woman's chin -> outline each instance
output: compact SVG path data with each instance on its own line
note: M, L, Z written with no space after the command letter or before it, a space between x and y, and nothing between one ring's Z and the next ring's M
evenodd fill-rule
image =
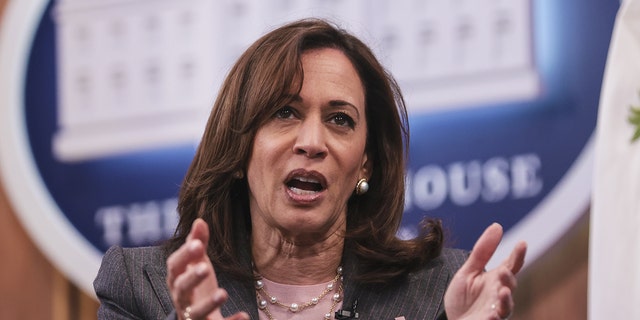
M317 242L328 238L335 233L336 227L327 223L326 221L320 222L321 221L295 220L282 224L280 227L281 233L284 237L297 242L300 241L308 241Z

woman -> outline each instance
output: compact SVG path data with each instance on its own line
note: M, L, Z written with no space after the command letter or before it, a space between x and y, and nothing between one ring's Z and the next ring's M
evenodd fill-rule
M337 319L353 318L366 319L498 319L508 317L514 307L511 295L526 250L521 243L500 267L484 273L484 267L498 245L502 232L499 224L488 227L469 256L458 250L442 249L443 233L438 222L425 221L421 237L405 242L395 237L403 213L405 154L408 141L407 114L399 88L362 41L322 20L302 20L280 27L259 39L241 56L228 75L215 102L200 145L182 186L178 209L180 218L175 237L164 247L125 249L114 247L107 252L94 286L101 301L99 318L190 319Z

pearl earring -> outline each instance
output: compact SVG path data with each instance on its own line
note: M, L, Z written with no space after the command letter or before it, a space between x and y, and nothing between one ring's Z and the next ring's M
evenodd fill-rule
M360 179L356 185L355 191L357 195L362 195L366 193L369 189L369 184L367 180L363 178L364 179Z
M233 177L236 179L242 179L244 176L244 174L242 170L238 170L233 173Z

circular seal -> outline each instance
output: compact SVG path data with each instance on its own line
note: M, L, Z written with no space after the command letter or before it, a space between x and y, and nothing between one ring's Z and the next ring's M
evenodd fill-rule
M338 1L282 6L201 0L185 1L163 1L161 6L140 0L120 1L34 0L9 2L5 10L0 43L0 169L5 189L24 227L49 259L84 291L93 295L92 283L104 252L110 245L135 246L151 245L170 237L176 222L177 193L221 78L239 52L268 28L311 12L354 27L355 32L368 41L402 86L410 113L411 136L405 214L399 237L413 237L418 222L425 216L442 219L451 236L452 245L469 249L485 227L495 220L505 226L506 236L493 261L502 261L518 239L529 242L529 262L547 249L588 207L593 153L590 140L595 126L601 80L618 3L597 1L468 1L452 7L447 1L425 1L416 8L383 1Z

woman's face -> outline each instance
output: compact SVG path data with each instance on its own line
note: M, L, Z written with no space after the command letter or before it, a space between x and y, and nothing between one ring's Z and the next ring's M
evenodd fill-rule
M253 232L276 232L283 236L302 241L307 237L310 241L346 228L347 202L360 178L368 178L370 169L365 152L367 129L364 91L361 80L348 58L340 50L324 48L307 51L302 56L304 79L300 93L293 97L293 102L279 109L256 133L247 171Z

